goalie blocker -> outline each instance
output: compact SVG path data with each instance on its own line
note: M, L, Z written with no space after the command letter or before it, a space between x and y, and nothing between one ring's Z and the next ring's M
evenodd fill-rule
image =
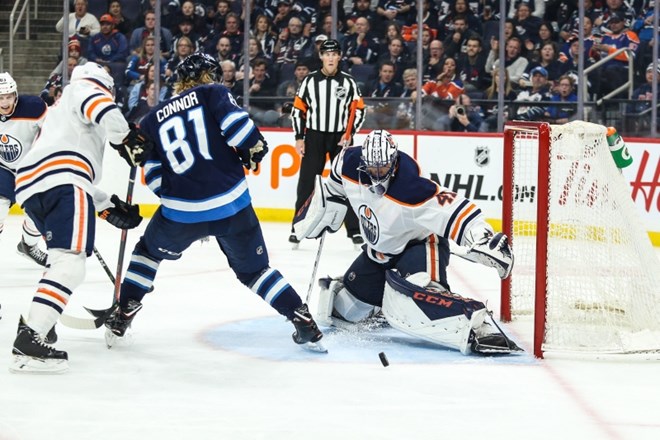
M305 238L319 238L327 229L331 232L336 232L341 226L347 211L347 207L343 198L334 196L328 192L327 187L323 182L321 176L317 174L316 178L314 191L295 215L293 225L294 233L299 241Z

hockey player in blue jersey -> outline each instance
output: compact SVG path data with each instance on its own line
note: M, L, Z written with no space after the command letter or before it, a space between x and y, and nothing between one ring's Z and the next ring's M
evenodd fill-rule
M47 112L47 107L43 100L35 96L23 96L19 98L17 85L10 73L0 73L0 233L2 233L4 222L11 206L15 201L15 174L19 163L30 149L42 125ZM22 241L17 244L17 252L41 266L46 266L47 254L39 248L38 243L41 235L30 218L26 216L23 225Z
M306 305L277 269L271 268L260 225L253 209L243 166L255 170L268 150L265 141L249 115L236 102L227 88L217 83L222 72L216 60L204 54L192 54L177 66L177 80L174 97L153 109L141 122L141 127L157 144L144 165L146 181L151 190L160 197L161 204L135 248L121 288L119 305L106 322L106 341L110 347L118 337L123 337L136 314L142 307L142 299L152 286L162 260L176 260L195 241L208 236L214 236L240 282L262 298L295 326L293 341L318 351L325 351L319 342L322 336Z
M513 266L513 257L505 234L495 234L478 207L470 200L453 192L422 176L419 166L412 157L399 151L393 136L385 130L373 130L362 145L344 149L332 162L330 177L324 181L318 176L314 193L293 220L297 238L318 238L325 230L336 231L341 224L346 208L343 201L347 200L359 219L360 230L365 242L362 253L355 259L342 278L319 280L322 287L316 318L321 325L352 326L365 323L381 310L388 323L399 330L443 346L457 349L464 353L508 353L519 350L505 335L486 322L488 315L485 304L450 292L446 272L450 256L449 239L457 244L455 252L467 259L495 268L502 279L507 278Z

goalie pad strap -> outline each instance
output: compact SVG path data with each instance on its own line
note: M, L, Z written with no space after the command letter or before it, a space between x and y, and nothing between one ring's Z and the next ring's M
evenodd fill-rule
M330 195L327 190L326 185L323 183L320 174L316 178L314 191L295 215L293 227L296 237L300 240L307 238L317 238L321 236L324 231L336 232L340 228L346 214L347 208L342 198Z

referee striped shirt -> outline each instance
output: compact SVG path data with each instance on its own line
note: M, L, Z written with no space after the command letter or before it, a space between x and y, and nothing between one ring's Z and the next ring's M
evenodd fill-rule
M358 131L364 122L365 112L364 102L356 82L352 76L339 70L334 76L326 76L320 69L313 72L303 80L295 97L291 117L296 140L303 139L306 130L311 130L334 133L343 132L347 141Z

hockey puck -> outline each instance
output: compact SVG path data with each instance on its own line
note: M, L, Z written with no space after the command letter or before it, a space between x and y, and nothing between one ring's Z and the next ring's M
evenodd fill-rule
M385 367L389 366L389 362L384 352L380 352L379 355L380 360L383 366L384 367Z

